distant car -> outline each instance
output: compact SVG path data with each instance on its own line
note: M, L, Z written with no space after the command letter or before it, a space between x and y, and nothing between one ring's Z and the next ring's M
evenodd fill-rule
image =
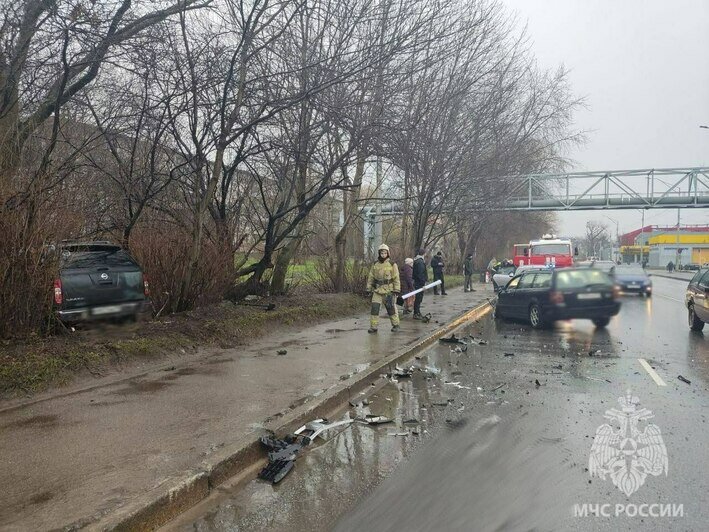
M619 312L620 304L617 300L618 292L612 280L606 273L596 269L582 268L564 268L556 270L535 271L531 270L515 276L499 293L495 311L495 318L516 318L528 320L533 328L542 328L558 320L575 319L589 319L598 327L605 327L613 316Z
M689 284L686 291L685 302L688 312L688 323L691 330L700 331L704 328L704 324L709 322L709 268L702 268L694 275Z
M686 271L697 271L701 268L699 264L686 264L682 266L681 270Z
M102 319L134 319L148 308L149 298L149 287L147 279L138 263L120 246L104 241L88 242L66 243L60 247L59 274L54 282L53 297L53 309L56 315L62 322L72 323Z
M652 282L642 266L634 264L628 265L617 265L611 271L611 276L621 291L625 293L636 293L650 298L652 294Z
M609 274L616 265L616 262L611 261L595 260L597 261L592 261L589 267L597 269Z

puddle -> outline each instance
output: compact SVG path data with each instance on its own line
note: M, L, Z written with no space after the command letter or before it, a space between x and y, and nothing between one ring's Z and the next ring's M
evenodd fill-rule
M38 415L32 417L20 419L9 423L3 426L4 429L11 428L16 428L38 426L48 426L55 425L59 417L55 415Z
M55 494L50 491L45 491L34 495L30 499L30 503L34 505L41 504L46 502L54 498Z
M214 365L226 363L234 361L234 358L228 358L220 359L216 358L218 359L210 359L204 362L204 364L209 365Z
M158 381L130 381L128 385L113 392L116 395L130 395L146 393L154 393L162 390L173 384L164 380Z

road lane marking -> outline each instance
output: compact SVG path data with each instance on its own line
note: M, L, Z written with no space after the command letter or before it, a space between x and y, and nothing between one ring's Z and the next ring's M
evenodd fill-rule
M664 381L649 364L646 360L642 358L638 358L638 360L643 367L655 382L659 386L666 386L666 383Z
M655 293L654 295L677 302L682 303L684 303L684 301L679 299L673 298L672 297L661 294Z

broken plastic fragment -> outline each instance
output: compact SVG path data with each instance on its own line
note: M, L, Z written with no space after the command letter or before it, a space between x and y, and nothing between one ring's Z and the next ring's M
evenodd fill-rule
M451 336L447 338L439 338L439 342L443 343L460 344L465 344L465 342L455 336L455 334L451 334Z
M401 368L397 366L396 365L394 373L393 371L393 376L399 378L408 378L412 376L414 367L406 368Z
M291 460L280 460L273 462L269 462L267 466L262 469L258 476L260 478L275 484L281 481L292 469L295 462Z
M366 415L365 418L366 423L373 425L383 424L393 422L393 420L384 416L372 415Z

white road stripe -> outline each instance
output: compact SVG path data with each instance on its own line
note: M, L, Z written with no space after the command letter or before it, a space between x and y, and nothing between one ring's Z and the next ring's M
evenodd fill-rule
M655 382L659 386L666 386L666 384L663 380L648 363L645 359L639 358L638 360L643 367Z
M672 297L661 294L656 293L653 295L657 296L684 304L684 301L679 299L673 298Z

